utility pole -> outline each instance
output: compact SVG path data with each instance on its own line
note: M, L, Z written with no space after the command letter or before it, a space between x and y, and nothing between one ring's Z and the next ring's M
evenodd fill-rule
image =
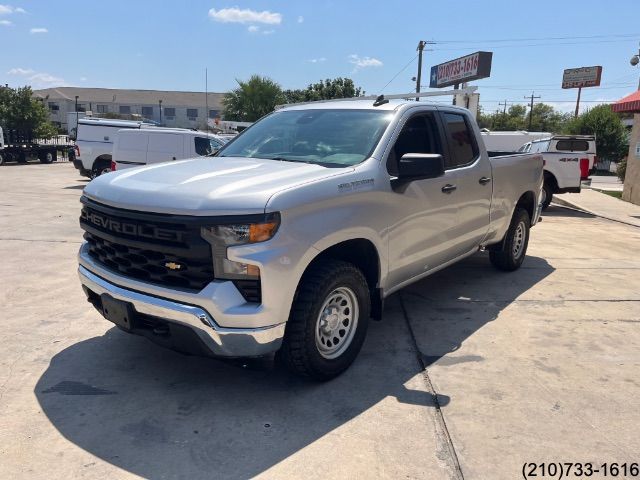
M420 40L417 48L418 52L418 70L416 80L416 93L420 93L421 83L422 60L423 56L423 50L427 42ZM416 101L419 101L419 97L416 97Z
M423 52L426 45L431 45L436 43L433 41L424 41L420 40L417 48L418 52L418 70L416 78L415 76L416 84L416 93L420 93L421 89L421 78L422 66ZM416 101L419 101L419 97L416 97Z
M532 125L532 114L534 103L534 99L539 99L542 97L540 96L535 96L533 91L530 97L525 96L524 98L527 99L531 98L530 99L530 106L529 119L529 123L528 130L531 131Z
M504 102L499 102L498 105L504 107L503 110L503 115L506 115L506 109L508 104L511 104L511 102L508 103L506 99Z

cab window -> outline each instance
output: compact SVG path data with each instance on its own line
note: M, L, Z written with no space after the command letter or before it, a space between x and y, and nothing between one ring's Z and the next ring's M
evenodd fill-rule
M391 176L397 176L398 172L398 162L403 155L409 153L434 154L443 154L441 142L435 115L432 111L411 117L404 126L394 145L394 146L387 159L387 169Z
M450 155L445 160L445 169L452 169L472 164L479 155L479 151L474 134L464 115L456 113L447 113L443 114L444 123L450 151Z

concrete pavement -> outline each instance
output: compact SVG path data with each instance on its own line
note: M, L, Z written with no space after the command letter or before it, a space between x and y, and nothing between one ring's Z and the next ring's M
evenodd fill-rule
M383 322L372 322L363 351L351 369L333 382L318 384L291 377L267 360L231 363L179 355L114 329L85 301L77 279L75 254L81 239L78 198L84 184L70 164L0 166L0 272L5 283L0 295L0 317L3 327L0 360L0 478L300 478L512 479L520 476L523 462L562 461L639 461L640 383L636 378L640 360L640 261L631 254L640 248L640 229L551 205L532 234L528 256L521 270L508 274L493 270L482 253L413 285L388 299Z
M600 217L636 226L640 226L640 206L616 198L589 188L583 188L579 194L562 194L553 196L553 202L561 205L591 213Z

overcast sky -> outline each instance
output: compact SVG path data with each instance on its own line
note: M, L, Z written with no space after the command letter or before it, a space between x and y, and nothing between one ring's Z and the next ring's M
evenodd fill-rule
M234 87L236 78L245 79L254 73L269 76L286 88L302 88L318 79L349 76L369 94L409 92L416 86L411 81L417 70L416 47L419 40L435 41L424 54L423 83L428 83L429 66L479 50L494 51L491 77L477 82L484 110L496 110L499 101L525 102L524 97L533 91L545 101L568 111L575 105L576 91L559 88L564 68L603 65L602 86L583 90L584 107L619 98L637 89L640 67L630 67L629 58L639 50L640 26L636 20L640 9L639 0L574 0L533 2L460 0L453 2L354 0L329 1L239 0L228 1L68 0L42 1L15 0L9 4L0 4L0 74L3 82L15 86L30 84L35 88L68 85L98 87L204 91L205 71L208 67L208 91L224 92Z

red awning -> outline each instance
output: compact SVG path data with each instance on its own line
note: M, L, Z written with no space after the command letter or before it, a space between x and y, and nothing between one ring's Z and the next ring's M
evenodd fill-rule
M631 94L612 104L612 110L615 112L640 112L640 90L639 90Z

